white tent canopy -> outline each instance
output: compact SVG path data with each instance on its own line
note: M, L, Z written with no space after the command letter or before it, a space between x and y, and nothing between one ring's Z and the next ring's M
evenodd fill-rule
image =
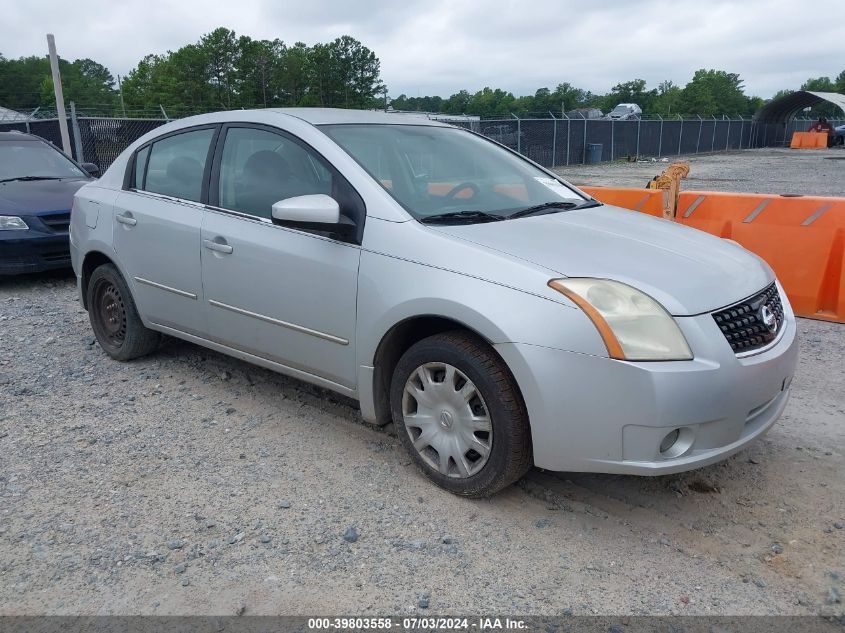
M840 108L845 116L845 95L840 93L805 91L794 92L769 102L755 114L755 120L764 123L785 123L792 119L800 111L824 101L832 103Z

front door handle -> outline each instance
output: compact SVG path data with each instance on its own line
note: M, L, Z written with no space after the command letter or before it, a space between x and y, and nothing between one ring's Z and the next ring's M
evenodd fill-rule
M215 241L215 240L204 239L203 243L206 248L213 251L225 254L231 254L233 251L233 247L229 245L224 242Z
M117 214L115 218L117 222L130 226L135 226L138 221L129 215Z

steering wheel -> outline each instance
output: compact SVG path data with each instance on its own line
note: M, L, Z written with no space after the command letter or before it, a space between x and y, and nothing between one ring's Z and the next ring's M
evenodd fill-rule
M480 193L480 188L474 183L469 181L465 181L460 183L454 187L445 194L444 198L450 199L454 199L457 194L464 190L469 189L473 192L473 197Z

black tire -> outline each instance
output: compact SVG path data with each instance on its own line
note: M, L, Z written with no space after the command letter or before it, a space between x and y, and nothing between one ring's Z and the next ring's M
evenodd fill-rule
M393 373L390 391L391 410L398 437L425 475L439 486L455 494L470 497L486 497L492 495L521 478L533 464L532 446L528 416L522 397L515 381L505 363L486 342L469 332L458 330L434 335L417 342L403 354ZM483 399L492 428L492 435L489 456L478 472L461 478L444 474L428 463L414 446L411 434L406 426L403 411L403 398L406 384L417 369L427 363L447 363L461 372L473 383Z
M90 322L98 343L107 354L118 361L127 361L149 354L157 348L161 339L160 334L145 327L141 320L127 284L118 270L113 264L103 264L94 270L88 284L86 297Z

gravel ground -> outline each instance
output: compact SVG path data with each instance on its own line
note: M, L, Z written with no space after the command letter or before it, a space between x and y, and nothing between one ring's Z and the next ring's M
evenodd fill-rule
M0 614L286 614L331 613L710 614L841 614L845 581L845 470L843 365L845 326L801 319L802 354L792 398L783 418L765 438L726 462L689 474L656 478L532 472L521 482L490 500L461 500L428 484L391 433L364 425L352 403L321 390L172 338L150 357L123 365L110 359L96 345L70 275L56 274L0 280Z
M795 194L833 196L845 196L845 148L840 147L822 150L759 149L725 153L670 157L671 161L689 161L691 169L689 177L682 182L682 189L709 191L730 191L756 193ZM555 170L574 184L628 187L644 187L652 177L659 174L668 164L660 162L645 162L633 163L619 161L594 165L575 165Z

